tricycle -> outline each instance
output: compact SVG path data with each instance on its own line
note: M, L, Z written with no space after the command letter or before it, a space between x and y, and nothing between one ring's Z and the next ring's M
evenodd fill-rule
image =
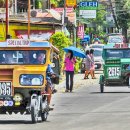
M130 87L130 45L128 44L117 44L111 43L113 44L108 44L104 46L103 53L104 64L104 68L103 75L100 75L100 82L99 80L100 88L100 92L103 93L105 87L116 87L114 86L126 87L124 86Z
M9 39L5 42L1 42L0 45L0 114L4 114L8 113L10 114L15 113L16 115L19 111L22 114L30 114L31 116L32 123L37 123L37 122L39 118L40 117L42 121L46 121L50 110L48 106L47 98L48 94L46 91L47 79L46 77L48 76L47 71L48 65L51 65L51 59L53 59L53 52L54 48L48 41L44 41L32 42L28 40L20 39ZM57 76L53 79L53 83L56 84L58 83L58 76ZM51 76L50 73L49 76Z

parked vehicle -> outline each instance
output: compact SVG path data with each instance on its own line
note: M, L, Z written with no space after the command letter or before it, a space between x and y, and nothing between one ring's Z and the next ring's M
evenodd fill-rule
M103 70L103 66L104 62L102 56L102 49L96 49L95 47L94 52L94 58L95 66L95 70Z
M109 34L108 37L108 45L109 43L113 44L117 43L118 44L125 44L126 43L126 39L125 38L122 34L118 33L113 33L115 34Z
M109 44L105 46L103 52L103 58L105 63L104 66L104 71L103 75L100 76L100 82L99 80L100 86L100 90L102 94L104 91L104 87L109 87L109 86L113 87L117 85L120 86L125 86L129 87L130 85L130 48L129 44Z
M6 114L7 112L11 115L13 111L16 115L19 111L22 114L30 114L33 123L36 123L39 117L40 117L42 121L46 121L48 116L49 110L47 103L47 94L45 91L47 81L48 82L46 77L47 75L51 77L51 72L50 74L46 71L49 63L50 65L51 63L51 54L55 51L51 51L54 50L53 46L48 42L47 41L43 42L30 42L26 40L21 39L17 40L13 39L10 39L6 41L8 42L1 42L0 45L0 114ZM59 80L58 76L57 76L52 80L52 84L57 84ZM42 54L43 57L39 57L39 60L43 60L42 64L37 61L39 54Z
M90 48L95 49L103 49L104 45L105 44L92 44L91 43Z

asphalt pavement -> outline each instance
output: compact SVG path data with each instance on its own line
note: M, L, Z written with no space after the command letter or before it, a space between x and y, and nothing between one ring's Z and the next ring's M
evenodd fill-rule
M93 79L90 78L89 80L83 80L83 75L80 74L75 76L75 88L73 93L65 93L63 92L64 86L64 82L63 82L57 87L61 90L56 94L54 94L52 102L53 105L54 103L54 110L49 114L48 121L46 122L40 122L40 121L36 124L31 124L31 119L29 115L23 115L21 116L20 114L16 115L0 115L0 130L129 130L130 128L130 88L121 87L117 87L105 88L105 93L101 94L99 88L98 79L91 80ZM99 76L100 75L97 75L97 79Z

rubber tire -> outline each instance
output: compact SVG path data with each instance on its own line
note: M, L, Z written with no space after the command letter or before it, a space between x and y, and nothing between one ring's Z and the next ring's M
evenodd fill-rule
M37 123L38 119L38 113L36 113L36 109L37 99L35 98L36 99L32 99L31 104L31 116L32 122L33 124Z
M41 120L43 121L47 121L48 113L49 112L45 112L41 114Z
M104 85L102 84L100 84L100 92L103 93L104 93Z

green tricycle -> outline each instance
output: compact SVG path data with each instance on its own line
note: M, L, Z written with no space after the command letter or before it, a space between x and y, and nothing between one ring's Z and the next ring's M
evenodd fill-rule
M128 44L112 44L112 43L104 46L103 52L104 66L103 65L104 70L102 75L100 75L100 81L99 79L100 88L100 92L102 93L104 92L104 88L106 87L125 86L129 87L130 85L130 45Z

